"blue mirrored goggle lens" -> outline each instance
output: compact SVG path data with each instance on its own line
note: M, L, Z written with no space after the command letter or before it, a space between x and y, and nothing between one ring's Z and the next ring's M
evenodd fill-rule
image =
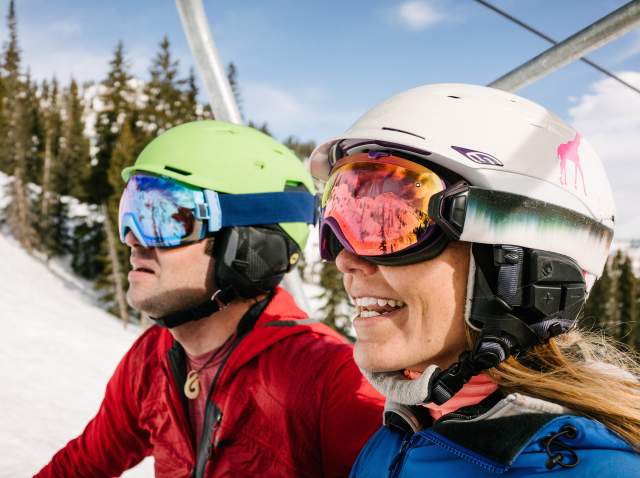
M170 247L202 239L205 231L201 220L195 218L196 202L196 195L202 195L201 191L162 177L143 175L135 175L130 178L121 197L119 212L119 226L120 238L122 242L130 229L145 247Z

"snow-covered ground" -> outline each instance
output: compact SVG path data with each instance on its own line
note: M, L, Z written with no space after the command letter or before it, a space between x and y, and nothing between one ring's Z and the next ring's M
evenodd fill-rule
M0 478L31 476L47 463L54 453L79 434L98 410L106 384L120 359L141 332L136 326L125 329L120 321L100 308L90 283L75 276L64 264L58 261L45 265L42 260L27 255L14 239L0 233L0 325L4 341L0 351L0 472ZM153 459L149 458L121 476L128 478L153 477ZM305 284L304 288L311 310L317 310L320 287ZM317 236L315 232L306 251L310 260L317 260ZM2 181L7 177L0 174L0 201Z
M132 325L125 329L122 323L98 307L88 286L71 275L58 265L51 268L29 256L10 238L0 233L1 280L0 285L0 323L3 341L0 354L0 478L9 478L31 476L47 463L53 454L81 432L86 424L97 411L107 382L120 359L141 332ZM153 460L148 458L122 477L153 477Z

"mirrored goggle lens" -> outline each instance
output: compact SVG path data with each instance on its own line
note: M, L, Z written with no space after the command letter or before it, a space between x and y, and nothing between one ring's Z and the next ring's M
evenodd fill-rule
M331 229L343 246L362 256L378 256L396 253L424 241L434 231L434 224L428 214L429 199L435 194L442 191L446 186L444 181L427 167L399 157L377 153L358 153L342 159L335 166L326 186L322 202L323 211L321 231L326 230L325 224Z
M145 175L134 175L129 179L121 198L119 212L119 224L120 238L123 242L127 233L130 229L145 247L170 247L201 239L204 232L203 222L195 217L196 204L196 197L203 194L200 190L176 182L167 178Z

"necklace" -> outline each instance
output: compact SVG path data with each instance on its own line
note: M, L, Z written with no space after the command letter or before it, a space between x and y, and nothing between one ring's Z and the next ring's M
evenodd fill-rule
M218 355L218 350L215 350L207 360L201 367L196 370L190 370L187 375L184 386L184 393L187 398L191 400L195 400L199 396L201 387L198 373L205 369L213 359L215 357Z

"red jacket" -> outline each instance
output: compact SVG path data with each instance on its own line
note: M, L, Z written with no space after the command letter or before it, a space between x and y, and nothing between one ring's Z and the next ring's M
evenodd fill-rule
M140 337L122 359L108 385L101 407L80 436L68 443L36 477L116 477L149 455L154 455L156 477L320 477L347 476L358 452L372 433L380 427L383 400L362 377L352 358L352 349L341 336L323 324L297 324L305 315L282 288L277 293L257 320L253 329L242 337L221 368L208 405L205 429L211 431L211 439L203 442L206 453L200 453L199 473L195 473L197 457L183 393L185 353L166 329L154 326Z

